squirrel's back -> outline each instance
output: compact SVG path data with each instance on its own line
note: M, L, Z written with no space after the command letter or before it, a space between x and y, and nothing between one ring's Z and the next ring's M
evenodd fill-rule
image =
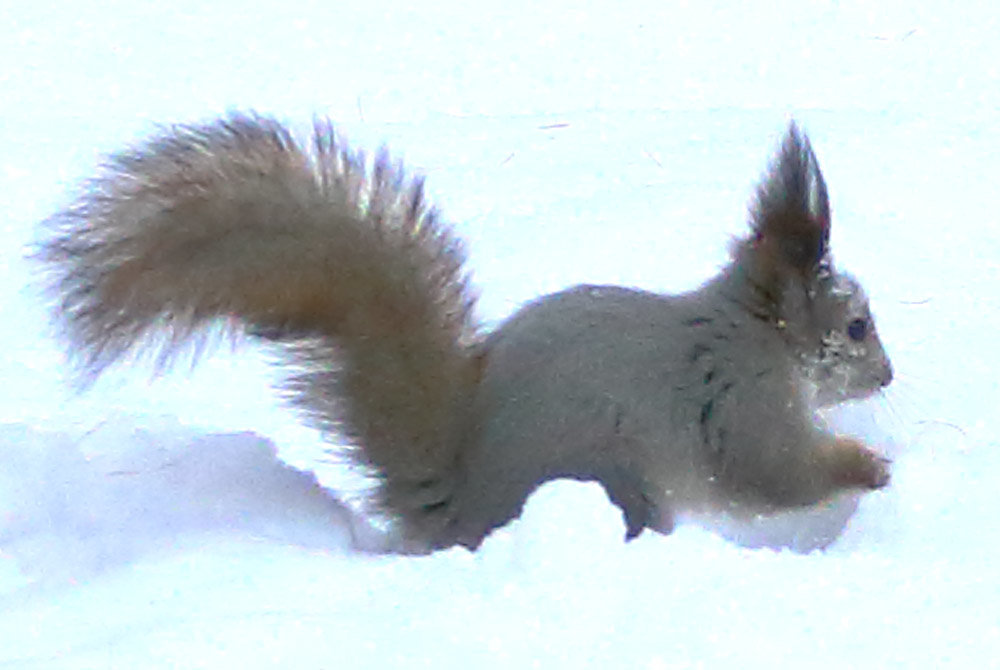
M422 186L381 153L371 162L341 145L327 124L316 124L310 145L299 144L282 125L259 116L234 115L212 123L167 129L145 145L116 154L72 206L53 217L38 256L50 268L57 315L87 372L95 374L137 346L158 345L164 360L215 320L277 344L285 359L292 402L321 430L351 440L350 454L380 477L378 503L401 523L403 550L478 544L489 531L517 515L526 498L540 483L558 476L600 481L625 514L630 538L646 527L668 532L678 512L712 507L749 514L815 503L845 489L878 488L889 480L885 462L861 443L822 432L811 421L812 408L871 394L890 382L892 374L859 284L834 269L828 247L830 219L825 185L809 143L792 125L755 198L749 235L734 245L732 261L717 278L682 296L667 296L617 287L581 286L535 300L486 337L475 326L460 242L423 199Z

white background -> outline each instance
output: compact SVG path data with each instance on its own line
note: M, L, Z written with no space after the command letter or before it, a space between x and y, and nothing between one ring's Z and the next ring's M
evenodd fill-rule
M475 3L177 2L156 6L134 1L0 4L0 661L2 668L318 667L985 667L995 664L1000 635L998 391L995 343L999 328L1000 234L996 190L1000 144L1000 25L990 4L774 2L733 11L728 3L616 2ZM431 195L467 239L484 323L493 325L535 295L581 281L612 282L669 292L694 288L724 264L728 238L743 231L746 201L790 116L808 129L831 189L835 258L864 282L899 377L886 396L836 414L830 421L873 442L895 461L892 487L863 498L841 535L824 553L743 547L697 525L623 544L621 516L597 486L555 482L533 495L522 519L495 533L475 555L459 548L423 558L371 556L354 551L348 511L324 491L353 486L319 437L302 427L270 390L266 351L226 349L157 379L142 361L120 366L85 393L78 394L33 284L39 270L22 258L41 220L66 204L104 155L140 140L160 123L206 120L229 109L257 109L305 130L313 116L330 116L355 145L375 149L384 142L427 180ZM787 527L808 536L822 510Z

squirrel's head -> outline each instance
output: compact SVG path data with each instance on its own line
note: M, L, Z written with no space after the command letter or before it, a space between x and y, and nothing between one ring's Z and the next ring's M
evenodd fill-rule
M870 395L891 383L893 375L891 364L880 342L863 288L848 274L836 272L829 251L830 213L826 184L808 140L793 123L757 192L751 211L751 234L733 246L734 271L747 282L746 300L752 314L773 324L791 348L805 378L814 386L816 405L823 406Z

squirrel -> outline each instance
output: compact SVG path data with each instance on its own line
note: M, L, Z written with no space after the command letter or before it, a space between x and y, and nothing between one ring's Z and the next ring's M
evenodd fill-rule
M462 242L425 199L422 178L409 176L384 148L371 160L346 146L328 121L315 121L308 144L275 119L249 113L232 113L208 123L168 126L142 144L111 155L73 203L47 220L35 253L48 277L55 318L87 379L136 349L156 350L162 364L214 324L273 343L288 373L282 388L312 426L349 444L352 461L377 473L374 507L396 521L400 551L426 552L461 544L475 550L492 530L517 517L531 491L554 477L599 482L623 513L628 540L647 528L669 534L678 515L715 510L748 517L817 504L843 491L880 489L889 482L889 461L857 439L836 435L815 425L814 410L878 393L894 377L862 288L853 277L834 268L829 247L831 221L827 188L808 138L791 122L749 208L749 234L731 243L729 264L696 290L673 296L614 286L581 285L535 299L487 334L477 324Z

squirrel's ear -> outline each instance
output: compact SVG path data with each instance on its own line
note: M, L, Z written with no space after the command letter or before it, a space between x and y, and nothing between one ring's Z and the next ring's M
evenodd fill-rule
M751 210L751 236L738 246L737 256L749 255L759 282L767 284L791 271L807 275L815 273L827 255L830 229L830 216L827 189L817 161L807 138L792 121L782 143L779 153L770 165L767 174L758 188Z

